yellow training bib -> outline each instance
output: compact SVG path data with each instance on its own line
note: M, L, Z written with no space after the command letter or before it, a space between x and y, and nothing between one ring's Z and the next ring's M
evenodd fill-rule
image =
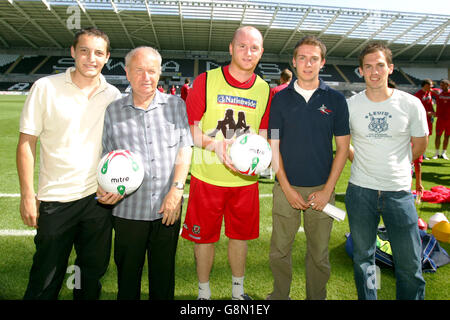
M258 133L260 124L268 103L270 90L269 86L264 80L257 76L253 85L247 89L243 89L231 86L225 79L222 68L218 68L206 72L206 106L205 111L199 125L203 133L218 140L228 139L232 139L244 133ZM194 147L191 169L191 174L201 180L210 184L221 186L243 186L252 184L257 181L257 177L246 176L232 172L223 165L215 153L198 147Z

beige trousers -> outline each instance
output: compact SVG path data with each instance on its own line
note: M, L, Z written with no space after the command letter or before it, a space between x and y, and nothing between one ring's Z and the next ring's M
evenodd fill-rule
M273 291L270 295L270 299L277 300L288 300L289 296L292 279L292 249L295 237L301 224L301 211L291 207L284 194L278 182L275 182L273 190L273 205L272 216L273 226L269 259L272 272L274 279L274 286ZM317 300L322 300L326 299L326 285L330 276L331 268L329 261L329 256L328 247L333 221L333 219L324 213L310 208L303 212L304 225L304 229L306 237L306 254L305 258L306 280L306 299ZM322 189L324 185L313 187L294 187L307 202L308 195L313 192ZM335 198L334 191L329 203L334 204Z

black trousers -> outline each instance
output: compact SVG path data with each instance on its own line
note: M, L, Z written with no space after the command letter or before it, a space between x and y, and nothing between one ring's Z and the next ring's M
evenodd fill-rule
M180 227L180 218L171 226L162 225L161 219L154 221L142 221L125 219L117 217L113 217L113 226L115 231L114 250L114 258L118 271L118 300L139 300L141 292L141 284L142 272L145 261L145 256L147 252L148 264L149 300L174 300L175 276L175 259Z
M67 203L55 202L41 202L39 209L38 228L34 240L36 248L30 273L29 280L24 299L43 300L57 299L66 274L69 256L74 245L76 252L75 265L79 267L80 274L79 279L80 285L78 290L76 282L73 292L74 300L94 300L99 298L101 289L100 279L105 273L109 264L111 251L112 225L112 212L110 207L99 204L95 199L95 194L81 199Z

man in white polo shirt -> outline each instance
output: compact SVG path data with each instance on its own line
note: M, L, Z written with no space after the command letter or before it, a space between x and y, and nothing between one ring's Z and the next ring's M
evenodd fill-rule
M96 169L101 153L101 141L105 108L113 101L121 97L118 89L107 83L100 71L109 58L109 40L106 34L94 27L78 31L71 49L71 54L75 61L75 67L70 68L63 74L53 75L39 79L33 86L25 103L20 120L20 133L17 151L17 164L21 194L20 211L24 224L38 229L35 239L36 250L24 299L57 299L65 275L69 256L74 245L77 254L75 270L80 272L80 283L75 282L74 299L98 299L100 294L100 279L106 271L109 263L111 242L111 209L97 202L95 196L97 188ZM40 139L40 170L37 196L34 189L34 165L36 157L36 146Z

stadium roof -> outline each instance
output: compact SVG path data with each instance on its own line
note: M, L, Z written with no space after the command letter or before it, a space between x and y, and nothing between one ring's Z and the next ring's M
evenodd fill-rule
M158 0L1 0L0 5L0 53L35 53L53 55L67 53L76 31L79 27L95 26L105 31L110 36L113 56L122 56L131 48L143 45L149 45L158 48L164 56L227 59L228 44L235 29L242 25L252 25L258 28L264 36L265 58L280 60L290 59L294 45L304 34L315 34L323 40L328 49L328 60L354 61L362 47L371 40L381 40L388 43L393 52L395 63L450 66L450 50L448 45L450 36L450 16L446 11L439 15L332 7L262 1Z

